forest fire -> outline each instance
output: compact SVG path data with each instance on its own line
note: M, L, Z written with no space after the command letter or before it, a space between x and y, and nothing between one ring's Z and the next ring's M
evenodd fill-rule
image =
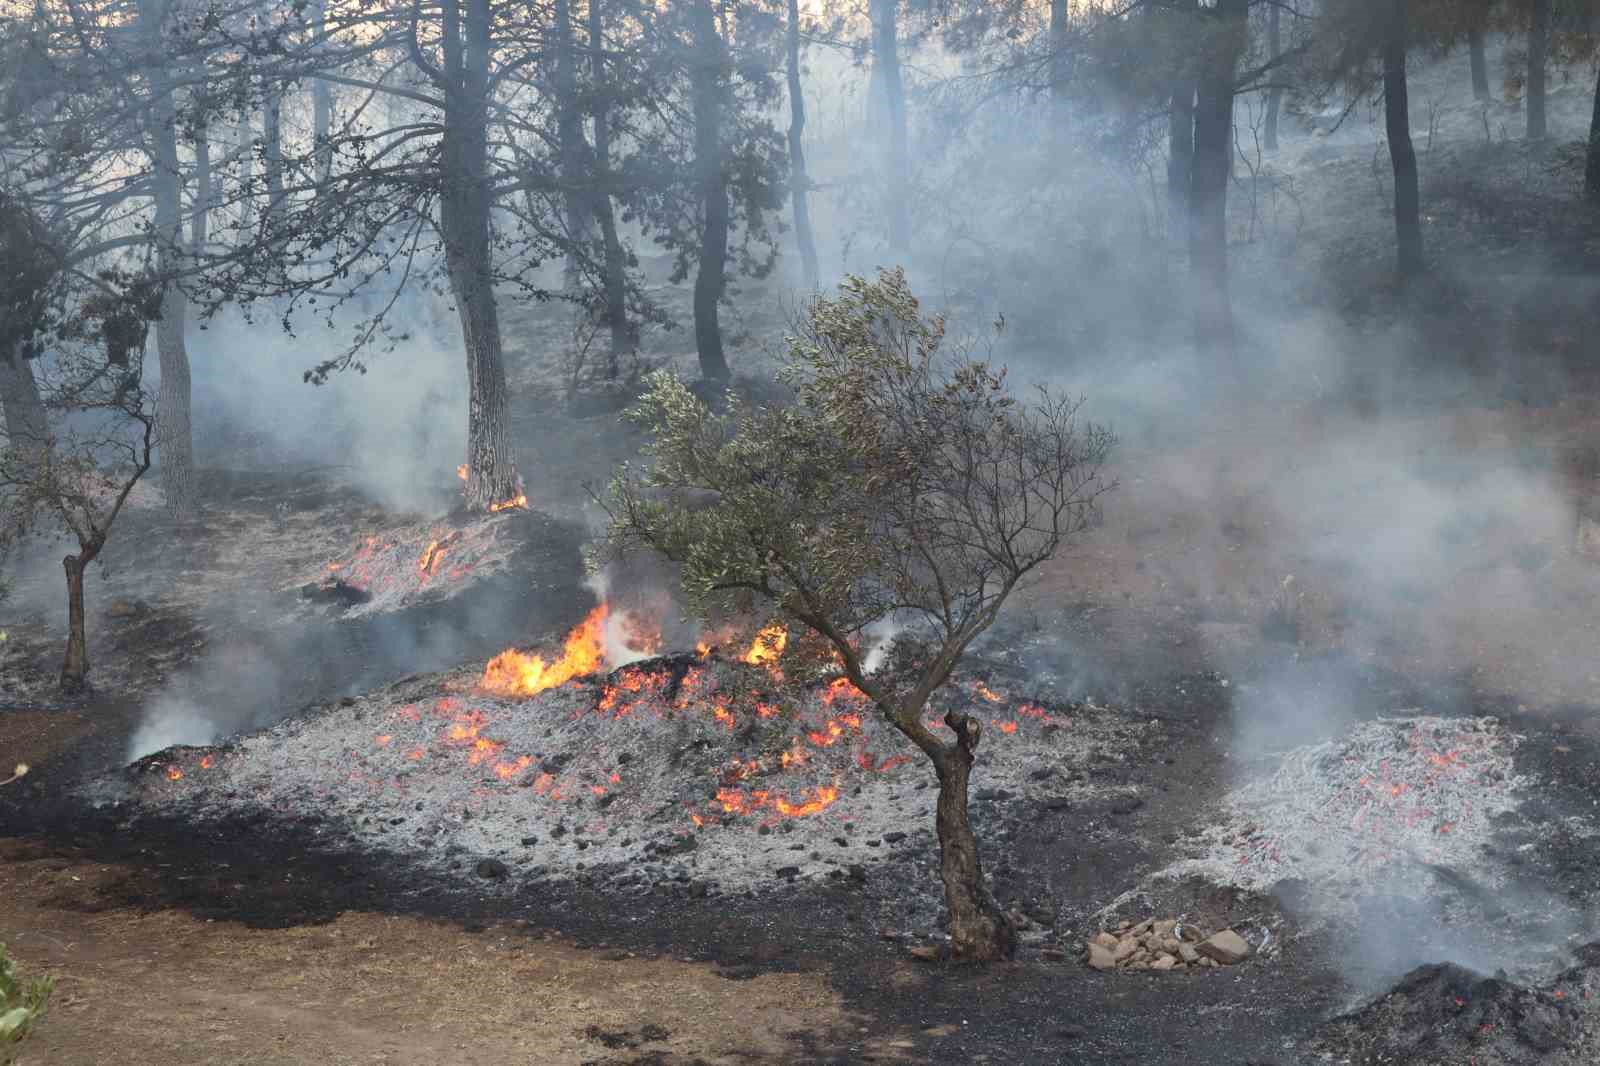
M530 696L598 671L604 664L607 652L605 630L608 608L603 602L591 611L582 623L568 636L561 657L547 664L542 656L509 649L492 659L486 666L481 684L483 691L506 696Z

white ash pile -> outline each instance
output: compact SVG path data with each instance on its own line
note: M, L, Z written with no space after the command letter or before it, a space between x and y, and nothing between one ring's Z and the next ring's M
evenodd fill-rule
M175 749L148 757L95 798L131 798L141 809L201 821L262 814L291 821L317 817L326 833L366 846L501 880L584 877L626 889L676 881L730 892L815 877L861 879L869 866L930 859L936 779L924 760L846 681L805 685L785 678L771 643L754 645L741 662L701 654L649 659L600 677L607 617L603 605L569 639L565 656L552 662L512 651L485 669L415 679L291 720L217 750ZM971 680L949 684L928 712L928 726L939 728L948 707L980 708L986 732L974 781L979 799L1073 802L1106 791L1083 771L1090 763L1109 761L1156 726L1082 704L1067 710L1009 696Z
M1208 934L1193 924L1187 924L1181 919L1148 919L1138 922L1124 921L1113 931L1101 931L1085 943L1087 965L1100 971L1184 972L1218 968L1238 964L1253 955L1250 943L1233 929L1224 929Z
M350 617L401 610L422 601L450 595L501 570L519 542L507 529L515 513L466 522L446 520L411 524L366 537L348 558L325 563L319 572L299 575L294 582L306 600L342 605Z
M1291 880L1312 885L1316 903L1332 913L1347 913L1364 897L1376 892L1419 900L1437 891L1441 871L1461 871L1484 888L1494 888L1504 873L1482 865L1482 853L1494 834L1494 819L1518 808L1531 781L1514 772L1513 755L1520 740L1492 717L1453 718L1420 715L1379 719L1357 725L1346 737L1289 751L1272 771L1226 796L1221 819L1199 830L1191 842L1199 855L1167 868L1161 875L1173 879L1199 875L1213 883L1264 892Z

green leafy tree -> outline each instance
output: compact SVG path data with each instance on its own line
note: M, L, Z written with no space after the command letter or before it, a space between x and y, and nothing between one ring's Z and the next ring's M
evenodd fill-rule
M1015 931L986 888L967 808L968 784L982 729L977 718L952 710L942 720L948 732L925 723L924 712L974 639L989 628L1018 584L1092 519L1097 498L1109 488L1099 471L1113 440L1107 429L1077 421L1079 404L1041 390L1035 403L1021 404L1007 392L1003 373L947 340L943 316L924 316L901 271L893 269L871 281L849 276L835 298L816 298L797 322L779 378L793 391L793 403L756 405L730 392L725 411L713 411L673 374L658 371L629 417L649 433L646 469L621 468L603 501L612 519L605 547L594 554L596 564L635 549L653 549L679 564L686 597L701 613L758 600L827 641L851 683L932 762L940 784L936 819L953 954L982 962L1012 955ZM858 638L866 628L889 617L913 621L883 670L867 673Z
M48 977L24 983L18 979L15 962L9 957L3 944L0 944L0 1066L9 1066L16 1061L17 1046L27 1037L44 1015L48 998L53 988L53 979Z

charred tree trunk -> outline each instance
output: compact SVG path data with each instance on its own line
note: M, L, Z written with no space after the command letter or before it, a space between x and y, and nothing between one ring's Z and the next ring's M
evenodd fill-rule
M621 358L634 349L635 338L628 324L626 302L626 256L618 235L609 187L610 171L610 132L604 62L604 25L602 0L589 0L588 23L594 91L594 206L603 241L604 253L604 316L610 331L610 353L608 376L614 379L619 375Z
M564 193L567 238L573 245L566 255L565 284L570 293L580 286L582 256L577 247L586 244L594 212L590 193L592 176L586 173L582 116L578 100L575 47L569 0L555 0L555 85L558 149Z
M1485 51L1484 32L1480 29L1475 29L1468 32L1468 38L1471 74L1474 98L1482 103L1490 100L1490 92Z
M185 265L182 210L183 180L177 151L176 106L170 79L159 67L154 76L153 139L154 234L157 266L163 285L157 340L161 378L157 401L157 442L161 458L161 483L169 513L178 521L192 520L195 506L195 479L191 422L191 376L185 336L187 301L178 284ZM144 12L154 47L151 54L160 55L161 21L165 13L164 0L150 0Z
M1218 353L1232 374L1234 335L1228 281L1226 205L1234 150L1233 105L1237 62L1245 41L1248 0L1218 0L1211 17L1215 20L1198 82L1195 114L1193 159L1190 183L1188 244L1197 342L1201 349Z
M1600 75L1597 75L1586 159L1585 180L1585 194L1590 203L1600 206Z
M811 291L820 289L820 275L814 237L809 214L808 196L809 182L806 171L803 140L806 117L800 66L799 27L799 0L788 0L787 51L787 77L791 116L788 138L791 192L795 230L805 283Z
M940 846L940 868L949 916L952 954L959 959L977 962L999 961L1011 958L1017 949L1015 929L996 903L985 884L976 839L970 824L968 809L968 784L982 729L977 719L951 711L944 721L956 732L957 742L944 746L935 763L940 787L936 806L936 828Z
M447 82L444 129L441 142L444 169L439 217L448 274L462 329L469 383L468 468L466 499L468 507L484 509L523 497L523 485L516 471L508 430L508 398L491 265L490 196L488 185L488 75L491 38L490 0L443 0L443 76Z
M1277 151L1279 147L1278 138L1279 117L1281 108L1282 90L1277 83L1281 75L1277 69L1270 75L1274 84L1268 91L1267 95L1263 134L1263 147L1269 151ZM1270 60L1276 62L1281 55L1281 8L1275 3L1269 7L1268 20L1268 44Z
M710 0L696 0L690 14L694 37L694 55L691 75L696 146L695 165L702 207L702 239L693 299L696 340L702 376L711 382L726 382L731 375L724 353L719 320L719 303L724 291L730 216L730 206L723 158L721 85L724 65L723 44Z
M890 250L902 252L908 248L910 240L909 173L909 151L903 80L898 54L897 25L897 0L869 0L869 10L872 26L874 72L883 95L883 113L888 125L886 144L887 181L884 189Z
M1394 175L1394 212L1396 228L1399 272L1402 278L1420 274L1424 268L1417 161L1410 134L1406 69L1407 47L1407 0L1393 0L1394 8L1383 49L1386 126Z
M1531 25L1528 46L1527 125L1527 138L1531 140L1544 139L1547 135L1546 106L1546 73L1550 34L1551 0L1533 0Z
M247 231L253 225L256 194L253 185L255 178L255 149L253 125L248 111L243 116L235 130L239 155L239 175L241 194L239 200L239 225Z

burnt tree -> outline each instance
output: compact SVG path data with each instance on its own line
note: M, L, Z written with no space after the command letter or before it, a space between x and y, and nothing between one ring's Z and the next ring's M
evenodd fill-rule
M1275 73L1273 85L1268 89L1263 128L1263 148L1275 152L1278 148L1278 130L1283 91ZM1268 51L1269 63L1277 63L1282 55L1281 22L1281 9L1276 2L1270 4L1268 12Z
M868 0L872 36L873 80L881 97L878 102L886 126L884 139L886 178L884 192L889 246L892 251L904 251L909 247L911 226L909 195L909 152L905 95L898 37L898 0Z
M1248 0L1217 0L1216 6L1204 12L1207 25L1202 36L1202 54L1196 94L1193 153L1188 200L1188 248L1196 339L1201 348L1218 352L1231 370L1234 338L1228 281L1227 242L1227 191L1232 169L1234 146L1233 111L1238 61L1246 43Z
M590 0L587 14L592 81L594 86L592 115L594 128L593 165L595 186L592 201L603 242L602 282L603 318L610 331L609 377L618 376L621 358L636 346L636 336L628 323L626 296L627 256L618 235L611 191L610 107L607 94L611 91L605 64L604 9L603 0Z

